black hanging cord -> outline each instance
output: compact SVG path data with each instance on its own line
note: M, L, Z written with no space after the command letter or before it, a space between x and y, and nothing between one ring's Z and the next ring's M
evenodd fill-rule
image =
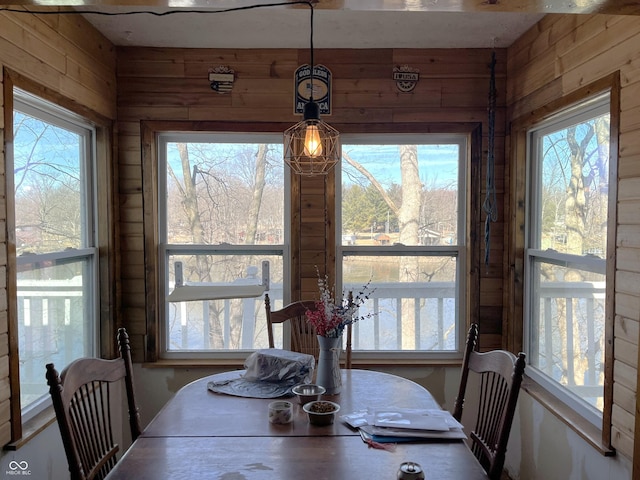
M486 194L482 209L486 213L485 226L485 265L489 265L490 251L490 226L491 222L496 222L498 214L497 209L497 203L495 183L495 157L494 153L495 145L495 117L496 101L495 70L496 60L494 49L491 56L491 70L489 92L488 125L488 143L487 160L486 183Z
M314 26L314 8L313 4L309 3L310 10L310 92L309 103L313 103L314 99L313 97L314 89L313 83L314 79L314 46L313 42Z
M34 15L53 15L78 14L82 15L89 14L104 16L122 16L144 14L156 16L164 16L187 13L206 14L224 13L261 8L270 7L296 5L308 5L312 10L313 17L313 0L301 0L299 1L280 2L265 4L257 4L217 10L195 10L191 9L179 10L170 10L162 12L148 11L106 12L91 10L81 10L77 9L69 10L26 10L8 7L0 7L0 11L5 11L15 13L24 13Z

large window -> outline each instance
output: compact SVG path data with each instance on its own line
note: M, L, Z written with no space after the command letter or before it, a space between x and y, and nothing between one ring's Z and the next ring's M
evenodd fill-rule
M285 226L285 196L288 191L283 160L281 135L190 133L167 133L159 136L160 232L160 264L163 271L165 298L164 306L163 355L170 357L206 355L211 352L236 352L268 347L263 297L212 300L205 297L190 301L173 301L171 296L182 271L182 284L198 287L210 287L212 294L219 287L239 286L261 284L263 263L268 262L270 288L268 293L276 307L282 304L287 280L283 274L288 271L286 250L288 230ZM276 341L282 347L283 340L281 331Z
M376 312L374 316L354 324L353 349L357 351L387 352L433 352L441 356L459 356L464 317L465 213L467 135L384 135L352 137L345 136L342 148L341 192L338 249L343 291L356 291L369 280L374 291L360 311L361 315Z
M95 355L97 342L96 250L95 246L93 169L95 133L89 124L70 112L16 89L14 93L13 130L13 167L17 280L17 311L20 370L20 400L24 419L28 417L48 400L48 388L44 379L44 365L52 361L59 370L76 358Z
M601 413L604 407L603 392L605 364L605 303L609 176L609 95L603 95L561 113L529 130L529 210L527 225L525 309L525 344L528 355L528 374L596 424L601 423Z

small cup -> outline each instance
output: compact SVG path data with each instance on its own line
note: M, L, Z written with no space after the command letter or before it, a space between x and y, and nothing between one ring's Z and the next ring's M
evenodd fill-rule
M293 410L292 403L287 401L275 401L268 404L268 414L269 422L273 424L287 424L291 422L293 418Z

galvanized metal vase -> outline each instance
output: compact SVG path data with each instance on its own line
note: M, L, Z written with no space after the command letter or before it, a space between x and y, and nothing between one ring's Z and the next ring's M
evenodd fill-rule
M319 349L319 355L317 368L316 383L322 386L326 389L326 394L330 395L339 394L341 390L342 383L340 365L340 353L342 345L342 336L336 337L327 337L318 335Z

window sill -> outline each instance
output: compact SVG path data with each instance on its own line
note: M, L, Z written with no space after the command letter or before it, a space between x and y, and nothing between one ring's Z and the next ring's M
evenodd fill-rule
M6 450L15 451L21 448L56 421L55 413L52 405L50 406L23 424L22 437L16 441L8 444L3 448Z
M601 454L605 456L615 456L616 452L613 448L606 446L602 443L602 430L574 412L572 409L552 395L546 390L532 379L525 376L522 385L522 389L547 409Z
M352 359L352 368L399 367L420 367L424 366L441 367L454 367L459 368L461 365L461 359L419 359L415 358L375 359L368 358L366 359ZM162 359L155 362L144 362L141 364L143 368L213 368L244 369L244 359L210 359L195 358L191 359Z

